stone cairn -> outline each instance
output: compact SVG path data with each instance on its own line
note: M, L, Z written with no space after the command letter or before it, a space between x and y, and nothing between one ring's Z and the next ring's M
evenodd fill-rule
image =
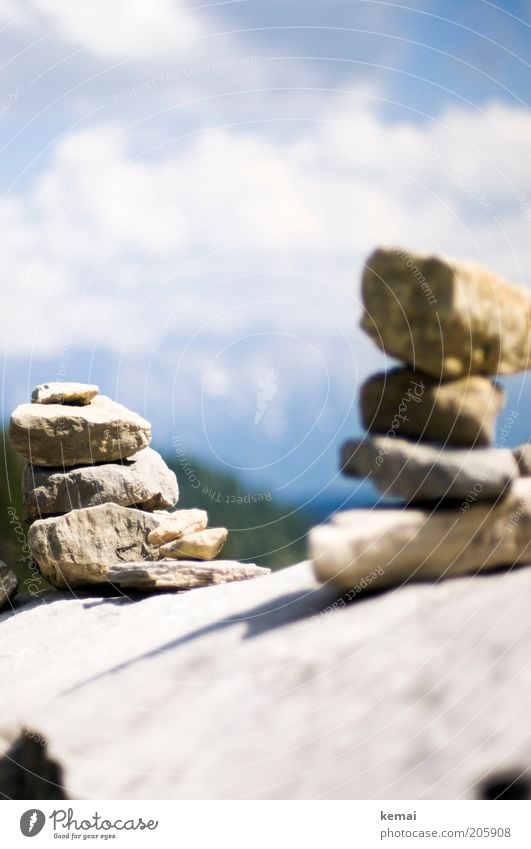
M361 325L378 347L406 364L368 379L361 389L361 420L368 433L364 439L347 441L342 450L341 467L345 474L371 480L383 495L398 497L404 503L395 509L387 506L343 511L310 532L310 553L318 579L346 589L395 585L411 578L432 579L531 561L531 445L512 450L493 445L496 418L505 404L504 390L490 378L529 368L531 340L531 296L524 290L497 277L481 267L413 254L401 249L377 249L368 260L362 278L363 315ZM505 442L517 412L508 413L499 443Z
M145 419L101 394L97 386L74 383L52 383L39 386L32 392L31 403L20 405L12 414L9 432L12 445L27 461L22 480L25 520L30 523L28 542L32 557L43 575L51 584L62 589L108 584L118 587L142 589L187 589L260 576L268 573L269 569L230 561L215 560L227 538L226 528L208 528L208 513L199 509L175 510L179 495L177 479L159 454L150 447L151 426Z

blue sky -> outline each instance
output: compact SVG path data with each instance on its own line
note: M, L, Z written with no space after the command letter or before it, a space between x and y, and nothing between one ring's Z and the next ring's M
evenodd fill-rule
M179 438L190 452L242 472L249 480L289 496L336 486L337 445L359 428L354 395L361 379L389 364L358 329L361 263L377 244L394 243L478 261L523 285L529 285L531 207L530 12L528 3L410 2L267 0L204 4L167 0L79 4L64 0L36 4L20 0L2 0L0 7L1 76L0 213L4 275L0 331L4 352L3 415L26 397L33 383L54 378L96 380L105 392L141 410L153 423L156 442L170 446ZM521 377L511 381L512 397L527 397ZM513 433L514 441L529 438L523 415Z

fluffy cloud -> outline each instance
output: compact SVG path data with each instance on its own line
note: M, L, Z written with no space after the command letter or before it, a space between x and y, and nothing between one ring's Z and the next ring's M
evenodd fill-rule
M10 375L3 398L5 411L27 396L28 384L55 377L92 379L154 420L156 436L168 444L178 434L190 450L248 470L261 463L256 480L313 492L337 474L336 444L356 428L355 392L358 382L385 360L357 327L362 262L377 244L390 242L477 260L523 284L530 263L531 175L528 159L531 137L531 118L525 108L500 102L433 109L432 118L392 101L398 82L378 73L373 40L336 37L348 56L363 48L376 67L351 77L353 65L282 58L279 54L316 55L300 30L296 50L276 32L242 33L210 8L188 11L181 2L86 4L81 9L66 0L33 5L27 0L8 0L0 6L0 20L9 36L4 94L22 91L3 113L6 143L0 169L4 192L0 198L1 257L4 279L0 332ZM257 425L260 387L274 374L275 394ZM389 65L389 37L378 44ZM257 4L240 4L252 16ZM311 3L318 19L323 4Z
M380 242L399 243L487 262L500 272L523 283L530 260L531 172L527 153L531 139L531 119L526 109L494 102L486 107L451 107L436 119L419 121L413 112L392 120L382 110L386 92L356 77L326 91L314 65L256 57L245 65L227 65L216 72L207 63L215 44L227 58L254 57L245 34L220 41L200 37L216 30L206 10L188 10L183 2L105 4L99 0L79 8L64 0L31 7L27 0L10 0L1 13L19 38L31 28L31 37L47 36L37 49L23 94L4 117L22 121L34 109L26 130L8 140L8 154L16 160L18 145L42 143L33 168L0 199L0 223L7 238L0 244L3 265L13 283L6 291L0 329L9 356L55 355L73 330L76 344L122 353L156 349L174 331L192 333L202 326L211 336L231 338L268 318L271 326L303 335L351 333L359 310L358 282L363 259ZM85 109L91 111L101 94L95 83L106 89L105 107L82 128L67 129ZM53 74L55 58L49 44L63 42L63 59ZM79 47L92 66L77 66L77 48L67 60L64 51ZM31 49L11 64L12 87L18 82L18 61L29 60ZM183 60L201 60L197 74L185 74ZM191 49L172 52L165 47L186 41ZM12 331L23 323L31 331L24 334ZM40 107L43 90L50 105Z
M8 294L8 306L0 318L3 337L22 319L34 321L35 335L10 337L11 354L52 352L60 347L65 317L77 314L83 297L84 313L98 322L83 322L79 342L100 344L120 351L140 315L144 317L147 334L135 329L135 345L150 344L156 326L162 323L193 329L195 323L243 302L260 303L266 289L268 299L286 298L319 311L329 320L345 327L344 301L330 294L336 288L355 299L362 259L380 242L399 242L415 248L441 251L482 261L521 282L531 256L527 237L531 183L526 153L531 135L531 118L524 110L493 104L486 111L453 110L436 124L388 123L367 101L346 112L347 97L323 98L320 121L301 122L275 140L270 130L213 127L155 156L134 151L134 135L108 123L69 133L56 143L48 164L22 194L11 194L0 203L0 221L9 238L2 242L2 263L16 285ZM216 280L231 277L231 286L211 286L209 298L194 299L194 292Z

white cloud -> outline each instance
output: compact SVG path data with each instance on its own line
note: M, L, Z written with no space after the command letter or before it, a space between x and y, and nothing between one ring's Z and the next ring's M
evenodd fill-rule
M17 187L0 200L0 258L4 272L0 333L12 372L6 389L23 401L27 387L12 375L42 370L77 378L84 362L89 381L93 358L103 387L156 419L167 439L172 427L198 453L215 450L229 464L277 463L287 477L312 466L322 451L326 468L336 470L335 444L356 425L356 387L384 358L358 327L360 265L376 244L389 242L476 259L523 284L530 264L531 178L527 152L531 142L531 118L527 110L494 102L484 108L458 106L423 122L405 107L399 120L383 115L394 94L379 87L378 61L393 65L391 49L406 50L401 39L371 41L372 67L355 76L355 65L281 58L278 54L317 55L319 31L229 32L252 27L259 9L239 4L240 17L207 6L189 11L184 0L74 3L70 0L4 0L0 6L6 52L4 95L24 89L4 115L7 149L2 161L5 184ZM278 377L278 392L255 428L258 381L272 369ZM370 3L349 15L384 14ZM348 51L368 46L349 37ZM397 80L387 75L384 81L398 91ZM30 357L49 360L29 366Z
M0 4L0 25L3 27L21 25L24 20L27 22L27 17L31 10L31 3L27 0L3 0Z
M184 43L197 37L201 31L200 17L179 0L150 0L149 4L141 0L114 0L110 3L103 0L91 0L87 3L73 3L68 0L47 0L39 4L31 4L31 11L25 21L26 25L38 26L38 18L42 18L43 26L49 25L64 40L106 59L130 59L152 50L163 50L174 44ZM2 10L1 19L11 21L30 9L30 4L25 0L8 0L7 6Z
M12 354L60 351L66 324L76 322L78 344L99 344L112 349L152 347L161 329L193 332L207 320L209 333L237 333L268 312L259 302L270 300L272 321L283 327L285 311L274 304L283 300L299 304L299 310L287 313L295 332L326 326L353 327L361 260L379 243L391 242L478 259L521 282L531 259L528 232L530 215L521 196L531 194L531 175L525 150L531 135L531 117L522 110L493 104L484 112L454 109L437 124L389 124L370 105L358 101L355 111L345 112L345 97L323 98L320 122L299 123L277 145L258 129L212 128L158 158L132 156L134 136L110 124L72 132L57 143L47 166L23 195L13 195L0 204L0 223L9 237L1 244L2 265L15 283L0 318L0 328ZM28 335L8 333L22 321L34 329ZM483 193L492 200L492 210L477 198Z

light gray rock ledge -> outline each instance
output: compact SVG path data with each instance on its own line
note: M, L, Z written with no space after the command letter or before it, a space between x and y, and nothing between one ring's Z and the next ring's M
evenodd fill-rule
M23 602L16 612L0 615L3 723L25 724L46 737L48 757L62 765L68 796L98 799L307 798L455 799L476 797L478 784L495 771L520 771L531 763L530 648L531 571L526 568L477 577L464 577L435 584L419 584L369 597L355 594L351 603L329 587L318 585L308 564L301 564L264 578L178 594L164 594L135 600L61 593Z
M359 440L350 440L341 447L341 466L345 474L361 477L367 476L381 493L411 501L429 501L443 499L470 499L474 501L491 500L497 498L505 492L511 482L519 476L517 462L509 449L495 448L448 448L437 445L384 436L367 436Z

